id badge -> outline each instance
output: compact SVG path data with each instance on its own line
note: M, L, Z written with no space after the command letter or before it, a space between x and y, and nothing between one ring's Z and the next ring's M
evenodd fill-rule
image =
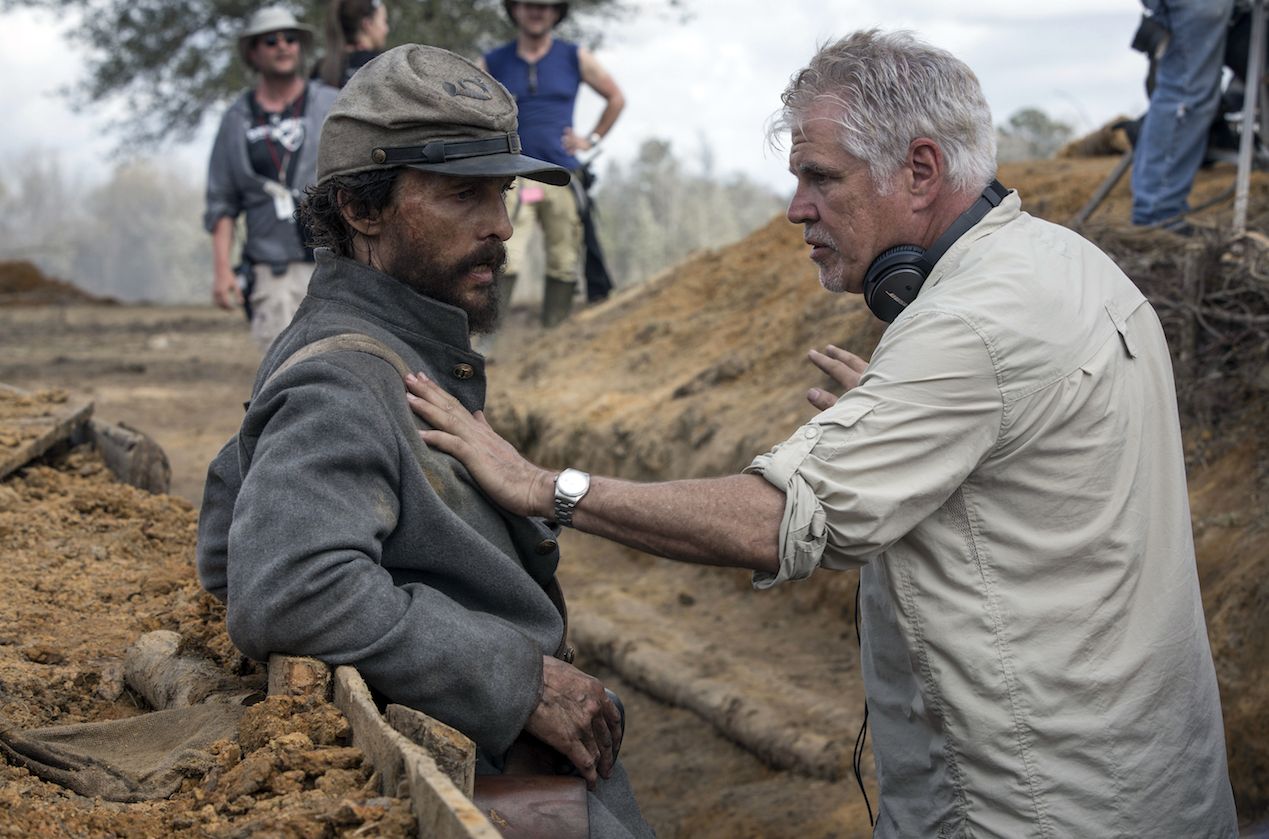
M277 220L292 220L296 207L293 195L286 186L276 181L267 180L263 183L265 191L273 200Z

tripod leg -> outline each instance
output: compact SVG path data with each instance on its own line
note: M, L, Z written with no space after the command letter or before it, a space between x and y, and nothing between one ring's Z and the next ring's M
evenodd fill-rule
M1077 212L1068 225L1072 230L1078 230L1104 201L1131 166L1134 152L1131 146L1123 155L1111 172L1094 193L1087 203Z
M1254 0L1252 11L1251 44L1248 59L1248 69L1243 108L1243 121L1238 160L1233 227L1235 236L1246 232L1247 207L1250 183L1250 173L1254 148L1255 123L1258 116L1263 120L1264 114L1258 114L1257 107L1264 84L1265 38L1265 0Z

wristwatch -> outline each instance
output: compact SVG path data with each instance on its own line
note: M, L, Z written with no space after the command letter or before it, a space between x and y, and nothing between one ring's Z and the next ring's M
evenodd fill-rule
M597 132L592 132L588 137L588 142L591 148L596 148L600 143L603 137Z
M590 487L590 474L570 467L557 474L554 485L554 505L555 521L562 526L572 526L572 518L575 507L587 493Z

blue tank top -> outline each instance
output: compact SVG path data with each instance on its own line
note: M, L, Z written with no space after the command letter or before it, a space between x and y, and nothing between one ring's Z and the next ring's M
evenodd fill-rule
M533 66L517 55L514 41L485 54L485 63L491 75L508 89L518 104L518 130L524 154L573 170L579 167L578 161L563 148L562 137L565 128L572 126L575 102L581 79L577 44L553 39L551 49Z

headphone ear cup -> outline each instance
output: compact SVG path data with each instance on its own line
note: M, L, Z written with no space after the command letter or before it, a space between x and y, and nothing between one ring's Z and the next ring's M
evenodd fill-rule
M898 245L883 252L872 262L865 276L863 291L866 303L875 316L888 323L893 321L917 296L926 278L926 274L920 263L925 251L917 245Z

